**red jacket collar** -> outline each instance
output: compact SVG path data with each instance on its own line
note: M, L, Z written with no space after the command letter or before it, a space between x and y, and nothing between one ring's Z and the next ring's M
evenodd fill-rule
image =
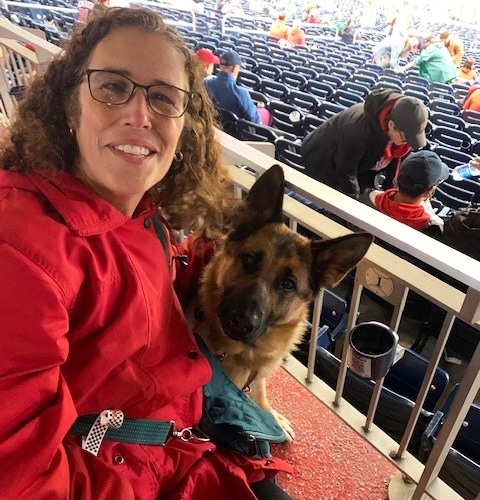
M40 173L32 174L25 174L9 171L0 171L0 187L14 188L40 192L63 219L71 231L81 236L89 236L106 232L129 222L130 218L117 210L114 206L88 189L85 185L70 174L63 172L58 172L52 176ZM137 215L152 215L156 212L157 208L150 195L145 195L141 201L137 210Z

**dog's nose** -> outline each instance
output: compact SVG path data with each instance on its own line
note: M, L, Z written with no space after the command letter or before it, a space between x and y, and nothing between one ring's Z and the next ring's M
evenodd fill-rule
M228 319L228 322L231 330L233 330L242 335L247 335L254 330L254 324L258 324L258 315L254 313L250 315L246 315L243 311L238 311L233 313L232 313Z

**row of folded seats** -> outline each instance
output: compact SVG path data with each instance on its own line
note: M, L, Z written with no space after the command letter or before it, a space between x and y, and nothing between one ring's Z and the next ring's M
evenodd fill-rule
M400 347L401 357L393 364L385 378L374 420L375 424L399 444L403 435L428 367L429 360L412 349ZM480 404L473 403L447 457L439 476L465 499L474 500L480 492ZM339 350L339 343L347 328L348 314L348 302L329 289L324 292L323 304L318 335L314 373L333 389L335 389L341 361L334 353ZM427 459L450 408L454 397L458 389L458 384L450 390L448 373L441 368L437 367L407 450L424 463ZM370 401L375 385L374 381L360 377L348 369L342 396L360 412L367 416ZM306 366L308 354L308 342L304 342L294 355Z

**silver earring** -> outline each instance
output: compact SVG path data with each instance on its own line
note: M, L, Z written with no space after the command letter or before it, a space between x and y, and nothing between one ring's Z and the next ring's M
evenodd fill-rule
M174 156L174 160L176 163L180 163L183 159L184 156L182 152L181 151L177 151Z
M69 128L69 132L72 137L74 137L74 130L71 128Z

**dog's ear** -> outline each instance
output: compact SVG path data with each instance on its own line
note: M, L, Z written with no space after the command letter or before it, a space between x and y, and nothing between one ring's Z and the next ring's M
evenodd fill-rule
M340 282L349 271L357 265L359 261L363 258L374 239L373 236L367 233L355 233L349 235L324 241L311 241L311 249L313 257L312 264L312 269L310 275L311 288L316 294L322 286L333 287Z
M261 175L251 188L234 218L234 230L229 237L235 240L241 240L265 225L270 223L283 221L284 172L280 165L275 164Z

